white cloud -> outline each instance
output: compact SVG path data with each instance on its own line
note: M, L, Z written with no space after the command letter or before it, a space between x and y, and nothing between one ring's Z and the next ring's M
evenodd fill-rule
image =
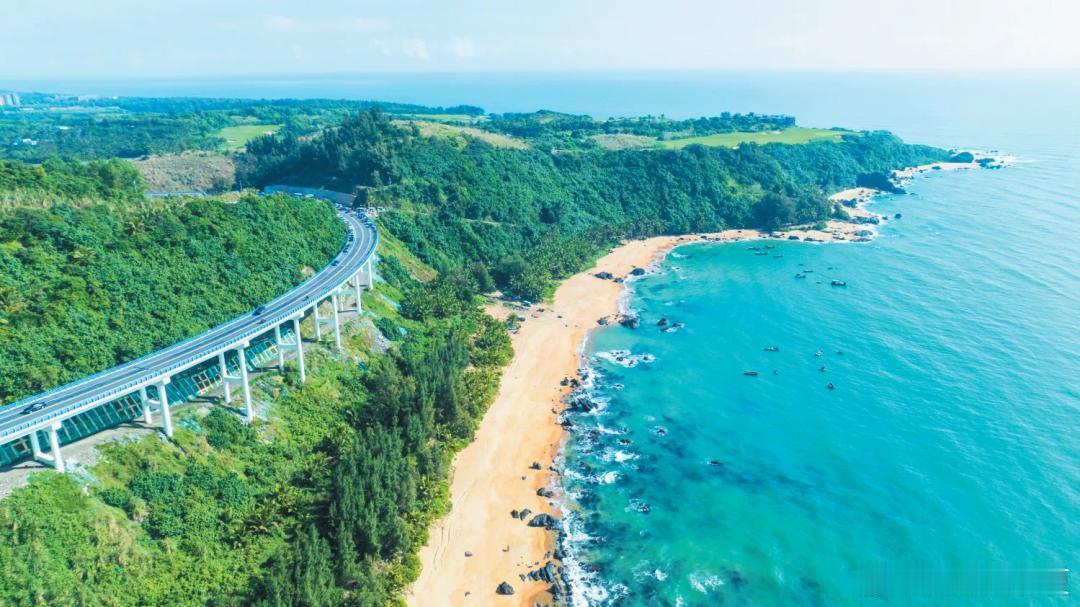
M449 45L450 52L457 57L462 58L471 58L476 56L476 48L473 39L469 37L455 37L450 40Z
M402 53L407 57L425 61L429 59L429 54L426 42L423 38L404 38L400 40Z

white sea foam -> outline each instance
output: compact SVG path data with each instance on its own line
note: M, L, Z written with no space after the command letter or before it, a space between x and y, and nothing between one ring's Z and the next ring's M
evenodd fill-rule
M639 455L635 453L620 450L610 449L605 449L601 457L602 460L610 462L622 463L638 459Z
M637 354L633 354L628 350L617 349L605 352L598 352L594 354L595 358L626 368L632 368L642 363L651 363L655 361L655 356L649 353Z
M725 584L718 575L696 572L689 575L689 582L694 589L704 594L708 594L710 590L716 589Z

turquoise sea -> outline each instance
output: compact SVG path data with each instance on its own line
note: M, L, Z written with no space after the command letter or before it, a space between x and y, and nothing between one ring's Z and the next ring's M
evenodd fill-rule
M1076 605L1060 589L1079 589L1061 570L1080 568L1080 207L1080 72L979 72L747 72L389 75L134 82L0 83L8 87L116 94L347 97L446 105L468 102L495 111L559 110L600 115L664 114L681 117L740 111L793 114L802 125L892 130L910 142L997 151L1020 159L1010 168L929 175L915 179L906 195L879 199L876 210L903 218L882 225L879 238L865 245L778 243L769 255L756 256L745 244L685 246L666 259L656 273L634 283L629 303L645 320L636 332L616 326L597 333L587 349L597 376L588 391L599 410L571 416L576 428L564 451L569 556L577 605L851 605ZM629 367L611 362L617 349L652 360ZM656 324L662 316L686 327L664 334Z
M633 283L629 305L644 321L637 331L617 326L599 331L586 349L596 375L586 392L598 409L569 416L575 427L564 454L568 551L578 605L1073 605L1077 581L1061 570L1080 567L1080 441L1076 434L1080 395L1080 122L1054 85L1026 93L1003 82L999 96L985 82L975 105L962 104L963 91L923 89L914 107L935 107L935 113L905 115L895 98L882 103L897 122L889 126L913 141L994 148L1019 157L1009 169L927 174L912 181L908 194L879 198L872 208L891 217L871 244L777 243L767 256L748 249L763 243L689 245L676 249L653 274ZM849 124L841 96L830 124ZM686 327L666 334L656 325L662 317Z

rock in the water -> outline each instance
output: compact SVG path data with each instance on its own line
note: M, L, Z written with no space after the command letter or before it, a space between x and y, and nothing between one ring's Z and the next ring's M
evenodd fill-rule
M633 276L640 276L645 274L647 272L642 268L635 268L629 273Z
M617 277L613 280L616 284L620 284L624 282L624 279L621 277Z
M668 322L667 318L666 317L662 317L656 322L657 326L665 326Z
M513 595L515 591L513 587L506 582L501 582L498 586L496 590L496 594L503 595Z
M526 524L531 527L541 527L549 530L556 527L558 520L548 514L542 513L537 515Z
M551 489L543 487L537 490L537 495L543 497L547 498L551 498L555 496L555 492Z
M640 325L640 318L636 315L624 315L620 320L620 324L625 327L632 329L637 329Z
M608 317L603 317L599 319L598 318L597 323L599 325L604 326L608 325L609 321Z

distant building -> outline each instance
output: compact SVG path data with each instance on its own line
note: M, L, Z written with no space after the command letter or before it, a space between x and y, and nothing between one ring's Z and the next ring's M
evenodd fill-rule
M13 92L8 93L0 93L0 106L6 106L17 107L21 105L21 100L18 94Z

